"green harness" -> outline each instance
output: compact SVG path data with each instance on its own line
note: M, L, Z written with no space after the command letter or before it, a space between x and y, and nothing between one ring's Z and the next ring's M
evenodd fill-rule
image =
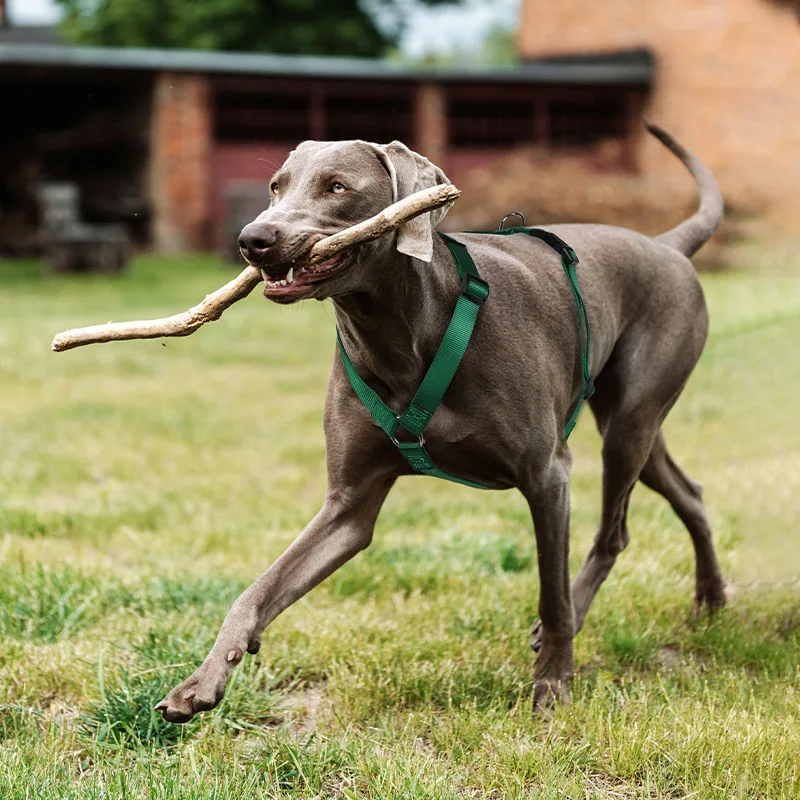
M475 488L486 489L483 485L451 475L436 466L424 446L423 432L435 412L452 380L469 343L479 312L489 295L489 285L479 276L476 266L465 245L444 234L439 234L451 252L461 280L461 290L451 319L438 350L419 388L405 412L399 414L389 408L359 375L347 354L337 328L337 338L344 368L353 390L369 411L373 419L386 433L415 471ZM564 438L568 438L575 426L582 403L594 393L594 384L589 371L590 337L588 316L577 278L576 267L579 261L574 251L553 233L539 229L516 226L489 232L470 232L480 234L503 235L522 233L540 239L559 254L577 306L583 391L565 427ZM417 437L417 441L400 441L396 436L401 428Z

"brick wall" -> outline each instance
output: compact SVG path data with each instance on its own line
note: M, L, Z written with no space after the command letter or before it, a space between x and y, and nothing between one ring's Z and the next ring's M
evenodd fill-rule
M800 200L800 25L793 9L763 0L672 0L663 3L640 0L560 0L558 4L535 0L525 0L517 42L523 57L647 47L653 51L658 61L657 83L647 113L696 151L717 174L726 195L739 205L768 203L787 225L800 232L800 215L792 211ZM671 174L675 169L673 158L648 137L641 155L641 168Z
M415 99L415 145L418 151L440 166L444 166L447 147L447 125L444 93L441 85L425 83L417 87Z
M162 73L155 77L151 130L150 193L154 215L152 233L154 248L164 251L180 251L204 249L210 245L212 238L209 207L212 134L209 84L206 78L194 75Z

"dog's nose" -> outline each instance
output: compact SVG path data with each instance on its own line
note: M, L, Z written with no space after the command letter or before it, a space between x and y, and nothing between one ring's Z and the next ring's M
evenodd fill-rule
M239 246L247 258L252 262L257 263L265 258L269 249L276 244L279 236L279 227L273 223L266 223L252 222L244 227L238 239Z

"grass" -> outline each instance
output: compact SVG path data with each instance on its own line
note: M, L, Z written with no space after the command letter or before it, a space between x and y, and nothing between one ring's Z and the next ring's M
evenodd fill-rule
M221 706L184 727L166 724L150 711L155 702L203 658L233 598L284 549L318 508L324 493L322 401L334 344L332 311L326 304L281 309L253 296L189 339L98 346L55 356L48 341L60 329L104 320L161 316L187 307L230 275L212 257L142 258L121 278L50 278L35 261L0 264L0 798L173 800L285 797L398 798L779 798L800 796L800 601L800 428L796 412L800 386L800 252L771 247L739 250L732 270L703 278L714 322L708 350L666 427L671 448L688 472L704 482L723 567L737 589L733 603L713 620L691 621L693 562L688 536L662 500L640 487L631 502L631 544L601 591L577 644L573 701L547 720L530 718L533 658L526 639L538 605L535 546L525 502L515 493L482 493L428 479L406 479L389 496L372 546L277 620L265 635L261 653L240 666ZM589 547L599 512L599 443L587 414L573 436L573 571Z

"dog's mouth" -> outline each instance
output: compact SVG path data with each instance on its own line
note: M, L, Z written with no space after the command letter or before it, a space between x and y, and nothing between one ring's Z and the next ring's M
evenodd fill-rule
M282 277L278 276L270 277L262 267L261 271L265 284L263 293L265 297L276 302L291 302L302 299L310 295L317 284L330 278L346 269L355 260L355 250L351 248L340 253L335 256L312 267L297 261L287 265L287 269Z

